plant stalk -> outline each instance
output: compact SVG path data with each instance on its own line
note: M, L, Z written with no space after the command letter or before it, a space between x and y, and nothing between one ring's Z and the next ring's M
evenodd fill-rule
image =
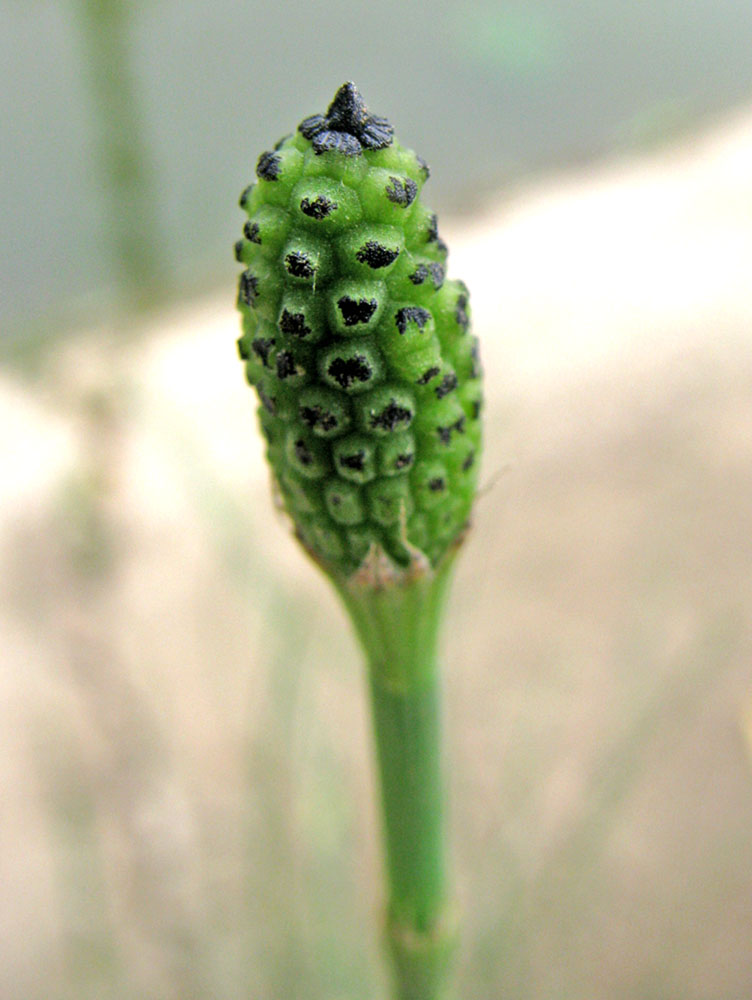
M339 588L367 657L373 727L380 782L388 895L386 934L394 969L397 1000L440 1000L446 997L456 937L456 909L451 899L446 854L445 787L441 731L441 687L437 656L439 631L453 563L451 556L435 570L425 569L373 586L354 582Z

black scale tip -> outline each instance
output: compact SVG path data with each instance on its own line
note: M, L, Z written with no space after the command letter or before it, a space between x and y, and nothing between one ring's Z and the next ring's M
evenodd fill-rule
M370 114L355 84L348 81L339 88L325 115L315 115L305 119L298 127L303 136L311 141L315 152L319 154L329 151L336 151L349 156L358 156L364 149L381 149L391 145L393 138L393 128L385 118Z

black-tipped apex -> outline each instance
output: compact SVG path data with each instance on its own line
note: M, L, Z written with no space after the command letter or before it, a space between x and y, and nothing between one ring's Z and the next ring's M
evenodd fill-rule
M350 81L340 87L327 110L326 116L332 129L357 135L358 131L364 126L370 116L362 97L354 83Z
M299 127L299 131L312 142L315 152L319 154L329 151L336 151L349 156L358 156L364 147L368 149L380 149L391 145L393 137L393 129L386 119L369 112L355 84L350 81L340 87L324 115L314 115L304 120Z

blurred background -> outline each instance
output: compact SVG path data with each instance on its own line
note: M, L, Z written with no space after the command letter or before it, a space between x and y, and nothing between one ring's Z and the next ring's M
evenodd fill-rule
M444 642L454 861L465 926L458 996L539 1000L746 1000L752 993L752 78L752 6L741 0L585 0L373 5L135 0L3 0L0 9L2 228L0 290L0 995L5 1000L236 1000L247 997L377 1000L387 994L379 943L381 861L361 660L339 606L273 510L250 394L235 355L238 200L262 151L328 102L347 78L433 168L424 197L439 214L453 275L470 284L489 391L483 497L459 568Z

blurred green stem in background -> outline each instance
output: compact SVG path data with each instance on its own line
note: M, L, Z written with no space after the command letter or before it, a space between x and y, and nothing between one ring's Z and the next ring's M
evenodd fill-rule
M442 763L440 704L440 677L437 658L438 637L454 560L451 553L434 569L408 570L402 577L374 585L354 580L337 585L367 657L374 733L380 778L388 889L387 937L394 967L398 1000L436 1000L445 996L456 942L456 913L448 884L445 835L445 786Z
M130 29L135 5L124 0L78 0L75 7L82 37L82 64L86 69L94 113L93 128L106 201L110 212L106 237L108 242L116 276L117 289L129 309L152 306L163 291L165 271L157 237L158 206L139 106L135 77L131 65Z

